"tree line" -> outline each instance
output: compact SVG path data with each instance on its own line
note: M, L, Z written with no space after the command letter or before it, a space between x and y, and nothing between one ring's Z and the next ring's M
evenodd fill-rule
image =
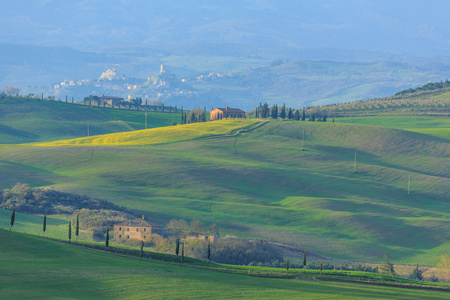
M403 90L395 94L395 96L401 96L410 94L414 94L427 91L433 91L442 89L446 88L450 88L450 82L447 78L444 82L440 81L440 82L431 83L431 82L424 85L420 87L414 88L416 89L411 88L409 89Z
M187 124L201 122L205 122L207 121L206 114L206 108L202 110L201 108L197 107L195 109L190 111L191 112L184 112L183 107L181 110L181 120L180 124Z
M276 104L271 107L270 108L267 102L259 105L255 110L255 118L265 118L295 120L300 121L298 120L305 121L308 117L308 121L312 121L327 122L327 118L328 118L327 114L322 114L324 115L317 116L315 112L309 112L305 109L295 109L288 107L284 104L280 107Z

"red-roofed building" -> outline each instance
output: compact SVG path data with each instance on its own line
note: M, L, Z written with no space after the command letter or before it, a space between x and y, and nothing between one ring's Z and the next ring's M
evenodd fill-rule
M245 113L243 110L236 108L229 108L228 106L224 108L217 108L211 111L210 112L210 120L216 120L227 119L232 118L230 119L237 118L242 118L242 119L246 118Z

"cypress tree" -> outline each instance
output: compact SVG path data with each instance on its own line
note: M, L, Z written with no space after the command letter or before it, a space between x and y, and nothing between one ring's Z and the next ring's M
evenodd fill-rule
M289 256L286 261L286 276L288 274L289 266Z
M71 221L69 221L68 231L68 235L69 243L70 245L71 239Z
M263 107L263 113L265 113L261 116L264 118L268 118L269 116L269 109L268 104L266 101Z
M320 260L320 276L322 276L323 264L322 260L321 262Z
M303 262L303 269L305 269L307 260L306 259L306 250L304 251Z
M105 245L108 249L109 246L109 226L107 226L106 236Z
M10 231L11 231L13 224L14 226L15 216L15 209L14 207L11 215L10 225L11 223Z
M209 263L211 250L210 245L210 241L208 241L207 256L207 263L208 261Z
M306 117L305 109L302 109L302 116L301 120L304 121L305 121Z
M143 256L143 254L144 242L145 241L141 240L140 255L141 260Z
M43 224L43 235L45 235L46 227L46 214L44 215Z
M185 263L184 262L184 243L182 244L181 259L181 264Z
M79 216L77 213L76 226L76 236L78 239L79 233Z
M299 110L295 110L294 115L294 117L293 118L298 121L299 119L300 121L300 114Z
M176 247L175 251L177 256L179 255L179 252L180 240L178 237L176 240Z
M285 105L284 103L280 112L280 118L285 119L286 116Z
M277 119L278 112L277 109L276 105L273 105L271 109L270 116L271 118L276 119Z

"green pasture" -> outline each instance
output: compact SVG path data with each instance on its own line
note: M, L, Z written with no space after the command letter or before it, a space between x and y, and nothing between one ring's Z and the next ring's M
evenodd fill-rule
M450 118L438 117L416 116L375 116L373 117L359 117L339 118L335 118L335 122L357 124L372 125L406 130L438 136L450 139Z
M150 260L131 259L86 249L0 229L0 237L2 241L0 245L0 286L3 299L56 299L61 298L68 299L192 299L204 298L225 299L235 298L244 299L296 299L300 298L319 299L442 299L448 296L447 292L419 290L340 282L310 281L262 278L186 268L171 264L163 264Z
M165 224L171 219L200 220L207 224L216 223L222 235L230 234L284 243L331 257L366 262L380 262L385 254L395 263L435 265L441 255L450 250L449 169L449 145L446 139L409 131L359 124L277 121L258 123L248 120L214 121L215 126L224 126L217 135L217 128L209 133L201 126L214 126L209 123L177 126L158 142L158 137L150 144L144 141L126 146L112 143L95 144L95 139L85 140L83 145L60 146L56 143L43 146L27 145L0 147L0 184L3 189L20 181L35 186L52 186L59 189L105 199L129 208L155 222ZM180 132L188 127L199 131L200 136L192 132L179 140ZM146 134L150 137L161 129L149 129ZM303 131L305 132L304 151L301 151ZM355 153L357 157L356 173L353 172ZM136 140L142 140L142 133L138 130ZM409 196L407 191L409 175L411 179ZM173 137L177 142L166 143ZM127 142L134 138L128 135Z
M5 98L0 101L0 144L12 144L75 138L87 136L88 132L88 121L89 123L89 136L134 130L145 129L145 111L133 111L93 107L62 102L33 99L29 99ZM179 113L168 113L148 112L147 123L147 128L170 126L174 121L179 124L181 116Z
M15 219L14 224L10 230L20 232L41 236L44 234L43 229L43 222L44 216L24 214L15 211ZM47 216L45 236L61 239L68 239L68 225L69 219L65 217L51 216ZM10 224L12 211L8 210L0 209L0 228L7 230L11 228ZM78 239L75 234L75 224L72 224L72 239L86 240L90 239L85 231L81 229ZM74 223L75 219L71 221Z

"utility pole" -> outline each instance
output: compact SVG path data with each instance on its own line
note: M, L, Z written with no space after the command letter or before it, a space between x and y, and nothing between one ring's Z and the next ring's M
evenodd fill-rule
M145 129L147 129L147 112L145 112Z
M411 176L409 174L408 179L408 196L410 193L410 180Z
M355 153L354 166L354 172L352 173L356 173L356 151Z
M303 130L302 141L302 147L301 151L305 150L304 149L304 142L305 130Z
M90 135L89 128L90 130L89 126L90 128L89 120L87 123L87 134L88 138Z

